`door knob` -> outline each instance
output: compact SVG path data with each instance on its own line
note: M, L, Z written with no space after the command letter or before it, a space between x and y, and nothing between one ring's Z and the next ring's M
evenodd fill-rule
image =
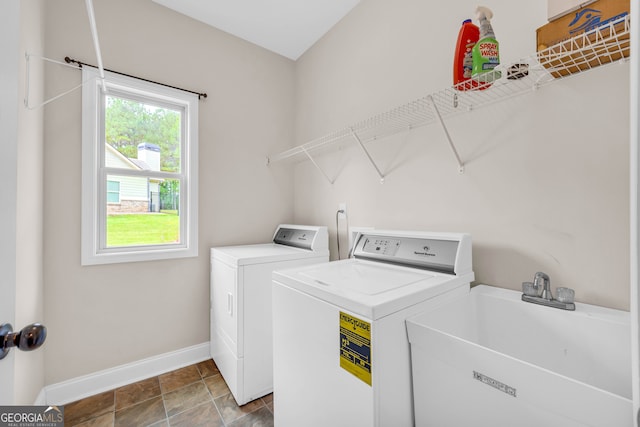
M47 328L41 324L35 323L25 327L20 331L14 334L12 325L8 323L4 324L0 325L0 360L6 356L12 347L16 347L21 350L25 351L29 351L37 349L44 343L47 335Z

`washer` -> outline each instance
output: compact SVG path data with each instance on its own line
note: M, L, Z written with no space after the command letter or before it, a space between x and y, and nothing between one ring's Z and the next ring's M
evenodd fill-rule
M277 427L303 426L414 426L410 354L405 323L406 318L468 294L474 275L472 269L471 238L469 234L384 231L373 230L359 235L350 259L274 272L273 276L274 352L274 416Z
M242 405L273 391L272 352L272 316L271 307L272 273L273 269L296 267L329 261L327 227L319 227L282 224L277 227L272 243L211 248L211 288L210 337L211 355L238 404Z

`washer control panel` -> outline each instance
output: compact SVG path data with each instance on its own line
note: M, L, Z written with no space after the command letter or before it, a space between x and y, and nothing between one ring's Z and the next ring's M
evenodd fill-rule
M370 233L361 234L353 250L352 257L424 269L449 273L454 273L458 252L459 241L447 236L440 237L435 233L428 237L425 233L415 236Z
M390 256L395 256L402 242L398 239L384 238L374 238L376 237L363 241L362 252L370 254L380 254Z
M314 250L314 244L317 245L316 238L320 230L307 227L296 228L295 226L280 226L276 231L273 239L273 243L289 246L310 250Z

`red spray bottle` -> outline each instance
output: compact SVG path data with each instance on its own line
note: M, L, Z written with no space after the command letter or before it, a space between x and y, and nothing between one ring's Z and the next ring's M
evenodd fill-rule
M454 60L453 69L453 80L454 88L458 90L470 90L477 89L479 85L477 81L471 80L473 66L472 49L479 39L480 35L479 27L473 24L471 19L468 19L463 22L459 31Z

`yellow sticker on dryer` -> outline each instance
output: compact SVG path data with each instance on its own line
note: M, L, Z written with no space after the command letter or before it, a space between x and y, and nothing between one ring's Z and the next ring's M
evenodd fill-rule
M371 324L341 311L340 314L340 367L344 369L369 385L372 383L371 376Z

